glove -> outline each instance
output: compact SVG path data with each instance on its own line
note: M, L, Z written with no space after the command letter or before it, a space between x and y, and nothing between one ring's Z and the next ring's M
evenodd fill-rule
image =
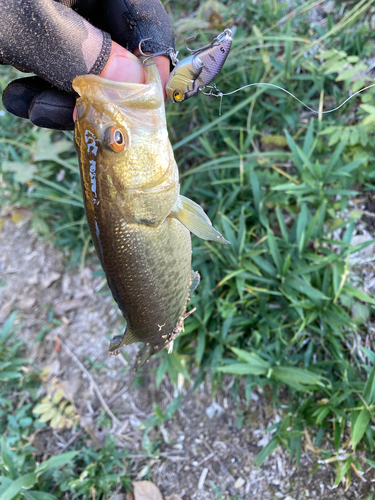
M142 65L131 52L137 48L141 40L150 39L142 43L143 52L157 53L175 45L172 25L166 12L159 0L8 0L0 3L0 63L12 65L21 70L33 73L39 76L18 79L10 83L3 93L3 103L6 110L18 116L30 119L35 125L63 130L74 130L73 111L77 95L72 88L72 81L76 76L89 73L103 76L110 79L136 81L142 83L143 71ZM163 72L168 71L169 63L165 64L166 58L161 57L164 61ZM124 58L132 63L125 65L121 64ZM167 74L162 75L162 80L166 80Z

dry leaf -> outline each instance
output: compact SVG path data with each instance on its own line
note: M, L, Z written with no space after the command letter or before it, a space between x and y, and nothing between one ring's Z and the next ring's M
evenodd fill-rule
M240 477L235 481L234 486L234 488L237 489L241 488L245 483L245 480L241 477Z
M74 403L74 398L81 388L82 382L80 378L76 376L75 378L67 380L64 381L62 387L64 391L65 398L69 400L70 402Z
M37 167L32 164L27 164L23 162L7 161L2 163L2 168L4 172L14 172L14 181L21 183L25 183L33 178L34 173L37 172Z
M33 214L32 213L29 209L22 207L14 207L10 210L11 218L12 222L15 224L22 223L20 222L25 222L31 219Z
M54 306L54 310L56 314L61 316L70 311L81 307L84 305L84 301L80 299L73 299L71 300L61 301Z
M158 487L153 483L149 481L138 481L133 483L133 490L134 500L163 500L161 493Z
M60 279L61 278L61 274L60 273L52 272L48 274L44 276L43 276L41 284L43 288L47 288L54 282Z
M36 301L36 297L27 297L19 301L18 306L20 309L29 309L33 307Z
M61 372L61 366L60 361L55 351L54 350L51 358L52 358L49 365L50 369L50 372L49 372L51 376L58 376Z
M10 300L4 304L3 305L0 309L0 321L5 321L5 320L10 314L11 313L14 302L14 300Z

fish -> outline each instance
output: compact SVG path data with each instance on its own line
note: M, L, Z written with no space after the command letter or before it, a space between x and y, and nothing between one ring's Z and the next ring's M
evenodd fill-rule
M73 82L74 90L78 93L75 132L75 142L79 160L82 190L87 221L96 252L113 296L126 321L125 333L112 337L108 353L118 355L120 347L138 342L144 342L135 360L134 369L138 370L151 356L165 348L172 349L174 340L184 327L184 321L194 310L186 311L191 294L200 282L199 273L191 270L192 249L191 232L204 239L227 243L226 239L215 229L200 205L180 194L179 173L168 135L162 85L156 65L145 66L146 84L111 81L95 75L77 76Z

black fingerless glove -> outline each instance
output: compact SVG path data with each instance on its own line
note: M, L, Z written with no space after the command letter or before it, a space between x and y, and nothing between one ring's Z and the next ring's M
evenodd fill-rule
M109 57L112 39L132 52L142 39L150 38L141 45L144 51L155 53L174 46L174 37L172 25L166 12L159 0L0 0L0 63L7 64L39 76L18 79L9 84L3 94L3 104L6 109L17 116L28 118L38 126L63 130L72 130L74 126L72 115L76 97L72 87L72 80L78 75L91 73L99 76Z

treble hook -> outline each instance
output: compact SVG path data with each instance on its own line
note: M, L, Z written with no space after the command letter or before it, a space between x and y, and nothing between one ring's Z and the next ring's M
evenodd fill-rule
M178 58L177 60L178 53L177 51L176 53L172 47L170 47L162 51L149 55L144 53L141 47L141 46L143 42L151 39L152 38L148 38L141 40L139 43L138 48L142 56L146 57L143 61L143 65L148 66L155 64L157 63L153 62L146 64L146 62L154 57L159 56L166 56L170 58L173 65L176 66L179 62Z
M194 50L188 47L186 42L189 40L195 39L197 35L194 35L190 37L185 40L185 46L187 50L194 54L195 53L203 51L212 47L220 44L230 37L232 33L230 29L226 29L216 37L208 44L204 46Z
M191 49L187 46L187 41L190 40L195 39L196 37L196 35L194 35L185 39L185 47L189 52L193 53L196 51Z
M197 52L199 52L211 47L212 44L211 43L206 45L207 46L201 47L198 49L191 49L187 46L187 42L188 40L192 40L196 38L196 35L193 35L193 36L186 38L185 43L185 47L187 50L193 54Z

